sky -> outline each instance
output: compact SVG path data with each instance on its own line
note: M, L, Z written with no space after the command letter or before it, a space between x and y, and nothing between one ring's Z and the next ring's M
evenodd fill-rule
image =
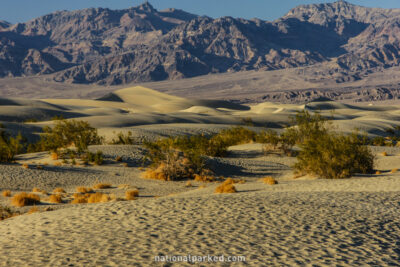
M217 17L228 16L245 18L249 19L254 18L259 18L265 20L273 20L282 16L294 7L303 4L320 3L333 2L335 1L319 0L318 1L312 0L150 0L150 2L156 9L161 10L171 7L185 10L185 11L199 15L205 15L216 18ZM5 20L12 23L23 22L59 10L73 10L94 7L105 7L113 9L121 9L139 5L145 1L141 0L1 0L0 20ZM372 7L395 8L400 8L400 0L348 0L348 2L359 5Z

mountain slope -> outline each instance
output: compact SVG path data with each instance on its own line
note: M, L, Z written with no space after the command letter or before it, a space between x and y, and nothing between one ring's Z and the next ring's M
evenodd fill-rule
M12 25L0 23L0 77L35 75L54 73L53 79L60 82L92 83L112 85L136 82L171 80L192 77L212 73L220 73L247 70L272 70L302 66L325 62L329 63L328 73L339 73L349 71L373 71L378 68L400 65L400 9L385 9L361 7L342 1L333 3L298 6L276 21L249 20L226 17L216 19L201 17L179 10L172 9L157 11L148 3L125 10L95 9L87 9L69 12L63 11L47 15L28 22Z

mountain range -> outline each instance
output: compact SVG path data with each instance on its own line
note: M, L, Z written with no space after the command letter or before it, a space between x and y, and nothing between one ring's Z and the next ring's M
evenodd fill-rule
M271 22L258 19L249 20L229 17L213 18L191 14L181 10L173 9L158 11L149 3L123 10L114 10L99 8L93 8L75 11L60 11L40 17L24 23L12 24L0 20L0 77L23 77L49 74L53 81L83 84L116 85L131 83L180 79L215 73L235 72L249 70L275 70L324 63L327 67L323 69L338 83L360 79L361 73L370 73L376 70L400 65L400 9L389 9L369 8L353 5L343 0L334 3L305 5L294 8L281 18Z

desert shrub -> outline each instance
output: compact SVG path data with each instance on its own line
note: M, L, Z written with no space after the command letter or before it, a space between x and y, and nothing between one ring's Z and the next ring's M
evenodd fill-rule
M0 204L0 221L16 216L21 214L18 212L16 212L7 207L1 206Z
M37 193L41 193L42 191L42 190L36 187L35 186L32 190L32 192Z
M215 193L236 193L237 191L233 183L230 182L232 181L225 181L216 188Z
M254 123L251 117L245 117L241 118L242 125L243 124L247 126L254 126Z
M29 209L28 214L32 214L40 211L40 209L38 207L34 206L33 207Z
M87 203L95 203L104 202L108 202L112 199L111 198L109 195L98 192L95 193L91 194L90 194L87 200Z
M66 193L66 191L62 188L55 188L53 191L53 193Z
M376 136L378 137L374 137L371 141L371 144L375 146L385 146L386 144L386 140L385 138L381 136Z
M389 172L392 174L396 173L397 171L398 173L398 169L396 168L394 169L393 169Z
M60 120L64 120L64 117L61 115L56 115L52 117L52 120L55 121Z
M57 194L58 195L51 195L49 198L49 202L52 203L62 203L62 198L61 196Z
M103 157L103 153L101 151L97 151L94 156L94 163L97 165L102 165L104 161Z
M76 187L76 192L81 193L89 193L93 192L92 188L82 187Z
M39 204L40 202L40 198L38 195L31 193L22 192L22 193L15 194L12 198L11 202L13 206L21 207Z
M135 200L135 198L139 196L139 191L137 190L128 190L130 191L126 191L125 194L125 199L128 200Z
M15 137L11 137L6 131L0 130L0 162L10 162L14 161L14 157L18 154L23 152L25 148L25 144L26 140L21 134L19 134Z
M12 194L10 190L3 190L2 192L2 196L5 197L11 197L11 193Z
M278 183L273 177L269 176L267 177L263 177L265 178L260 179L263 183L271 185L279 184Z
M317 175L324 178L346 178L358 173L371 173L373 170L374 157L368 147L360 145L359 137L355 133L347 136L335 133L327 133L316 138L307 138L299 145L301 149L297 158L297 162L294 167L299 174L310 174Z
M92 187L95 189L108 189L112 187L112 184L108 183L99 183L95 185Z
M120 162L124 161L122 160L124 159L120 156L117 156L115 159L115 161Z
M55 152L62 148L66 148L70 146L74 145L79 153L86 151L89 145L94 145L102 143L102 138L98 134L97 129L91 127L89 123L84 121L70 120L59 120L54 122L54 128L48 127L43 127L43 134L41 134L41 139L37 145L41 151L45 151L49 150Z
M74 198L71 202L71 204L79 204L88 203L88 199L90 194L84 194L86 195L78 194L74 194Z
M111 144L120 145L131 145L135 144L135 139L134 141L133 135L131 131L126 132L128 133L119 132L116 137L115 139L112 139Z

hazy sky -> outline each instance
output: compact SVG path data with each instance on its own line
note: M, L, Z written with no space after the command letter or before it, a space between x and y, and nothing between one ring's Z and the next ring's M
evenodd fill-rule
M335 2L333 1L321 0L317 1L313 0L151 0L150 3L157 9L161 10L170 7L178 8L193 13L200 15L207 15L211 17L231 16L234 17L253 18L255 17L266 20L272 20L284 15L287 11L296 6L302 4L329 2ZM1 0L0 20L5 20L13 23L26 21L33 18L59 10L71 10L92 7L106 7L114 9L120 9L138 5L144 1L141 0ZM394 8L400 8L400 0L349 0L349 2L359 5L375 7Z

